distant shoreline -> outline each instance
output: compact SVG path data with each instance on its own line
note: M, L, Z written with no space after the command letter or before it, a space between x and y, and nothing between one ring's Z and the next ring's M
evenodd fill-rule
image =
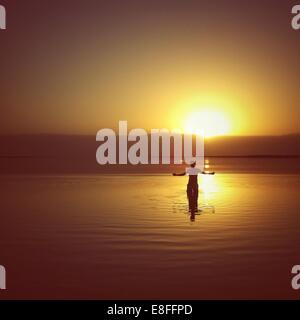
M205 158L300 158L300 155L205 155ZM54 159L57 157L52 156L48 156L24 155L0 155L0 159Z

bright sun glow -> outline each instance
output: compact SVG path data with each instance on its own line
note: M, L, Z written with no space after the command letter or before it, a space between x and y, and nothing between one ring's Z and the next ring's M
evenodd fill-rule
M226 119L224 115L218 112L206 111L200 112L194 112L189 114L184 123L184 132L190 134L194 134L201 135L205 137L210 137L227 134L230 128L228 120Z

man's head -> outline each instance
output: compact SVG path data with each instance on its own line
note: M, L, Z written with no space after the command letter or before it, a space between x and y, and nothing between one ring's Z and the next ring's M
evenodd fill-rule
M191 163L190 165L193 169L196 165L196 162L195 161Z

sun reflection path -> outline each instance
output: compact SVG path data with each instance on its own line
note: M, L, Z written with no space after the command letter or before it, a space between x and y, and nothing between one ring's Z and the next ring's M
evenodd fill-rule
M201 197L200 201L201 203L202 201L203 205L211 205L210 201L214 196L214 195L218 190L217 180L215 176L213 175L202 175L200 179L200 183L199 185L201 193ZM208 170L210 167L209 161L207 158L205 161L205 170Z

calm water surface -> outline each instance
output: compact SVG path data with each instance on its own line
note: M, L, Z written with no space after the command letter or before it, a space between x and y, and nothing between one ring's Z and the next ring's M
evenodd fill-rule
M178 298L182 299L223 298L300 298L300 293L291 290L291 267L300 263L299 247L300 243L300 174L232 174L226 173L213 176L200 176L199 202L203 210L192 222L187 211L186 186L187 178L164 175L152 175L2 176L0 181L1 199L1 242L0 263L6 266L8 277L7 297L20 298L103 298L107 299L142 298Z

